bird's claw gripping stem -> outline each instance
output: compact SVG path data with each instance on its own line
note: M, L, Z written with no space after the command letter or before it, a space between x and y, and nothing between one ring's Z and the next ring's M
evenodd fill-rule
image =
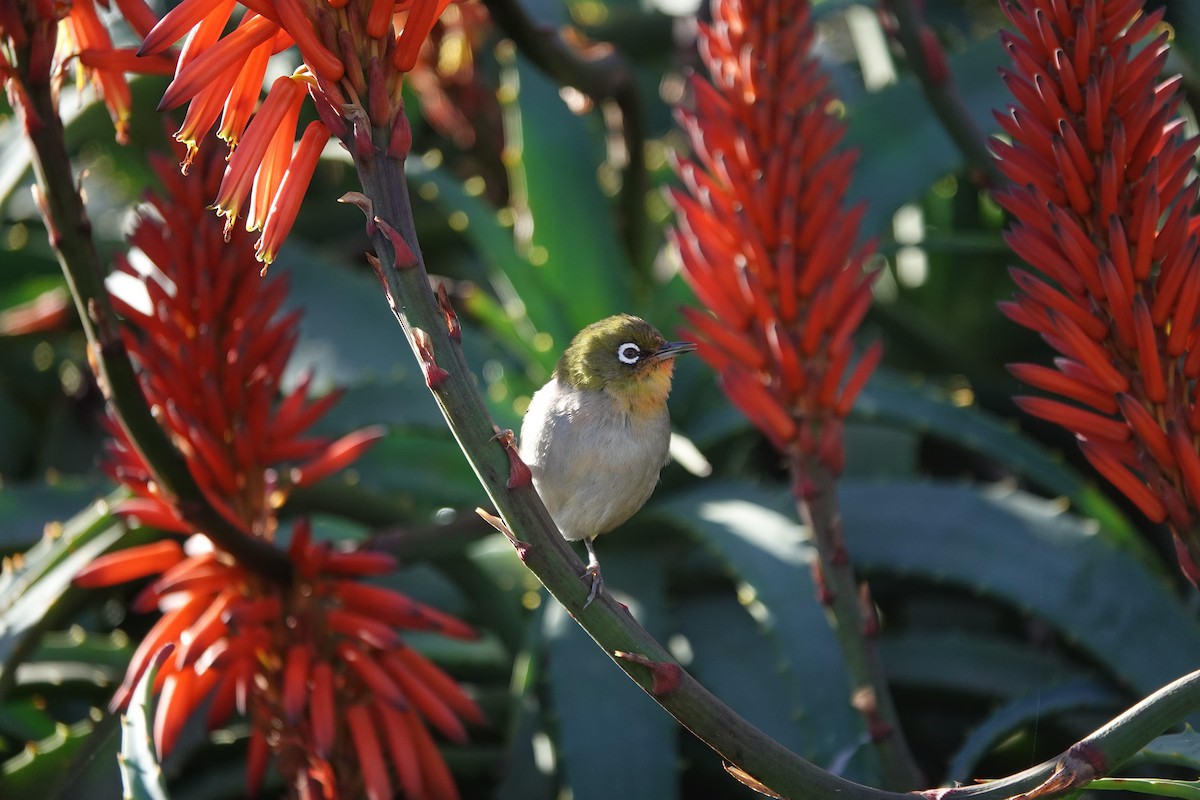
M588 608L602 590L603 585L603 581L600 570L600 565L595 552L592 539L585 539L585 545L589 555L589 559L582 577L591 576L591 587L586 601L584 605L584 609Z

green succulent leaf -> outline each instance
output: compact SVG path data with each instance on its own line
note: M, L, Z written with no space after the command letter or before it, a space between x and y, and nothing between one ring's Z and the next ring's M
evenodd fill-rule
M0 796L14 798L43 797L48 787L56 783L93 731L94 723L88 718L73 725L57 724L53 733L43 739L31 742L20 754L0 764Z
M583 117L573 114L561 99L558 86L520 57L506 71L507 87L502 87L501 97L514 97L505 109L505 130L513 208L518 217L519 248L526 247L536 268L533 279L520 284L522 294L542 292L556 300L555 306L546 310L547 318L532 318L535 325L551 334L561 350L570 336L587 325L625 308L629 303L632 268L615 233L612 203L602 194L596 174L604 156L602 139Z
M1022 696L1070 680L1096 677L1096 672L1082 665L1071 663L1060 653L1030 648L1027 642L1010 640L990 632L967 630L931 630L923 628L907 628L894 633L886 631L879 641L880 652L890 681L899 685L944 692L958 692L1001 700Z
M722 564L738 587L738 598L745 606L747 622L757 622L757 634L740 646L726 645L739 659L764 658L756 679L778 681L783 691L764 706L741 709L753 722L818 764L831 764L863 737L861 718L851 709L841 654L832 631L817 601L810 568L815 555L792 509L782 505L778 494L748 483L710 481L697 490L677 494L647 510L647 516L687 532ZM731 637L737 628L713 625L710 629ZM764 712L778 718L772 724L755 716Z
M1161 569L1161 561L1151 553L1137 531L1123 514L1089 482L1084 480L1077 472L1031 439L1016 434L1012 423L1006 423L978 406L957 406L933 388L902 380L882 370L874 375L858 398L852 414L852 419L896 426L924 435L933 436L994 460L1001 466L1053 496L1058 495L1068 498L1078 513L1098 521L1104 534L1113 538L1148 566Z
M1126 764L1135 764L1146 763L1175 765L1189 769L1200 771L1200 734L1190 725L1185 725L1183 731L1158 737L1140 751Z
M128 708L122 716L122 736L120 753L118 757L125 800L164 800L168 798L165 780L151 734L154 715L154 700L152 696L152 687L160 666L174 650L174 644L167 644L157 652L138 682L131 697Z
M543 634L547 651L547 679L559 724L557 736L564 778L574 797L582 800L642 796L669 799L679 796L677 765L679 759L677 726L638 686L612 664L559 604L553 602L545 611ZM604 555L605 586L630 607L631 612L653 631L665 629L665 563L644 553L615 550ZM631 594L625 594L622 587L629 587Z
M1063 512L1060 504L1001 487L983 489L962 485L844 482L839 495L848 546L857 567L865 573L920 577L931 582L964 587L1046 620L1138 694L1148 694L1191 670L1200 658L1200 624L1166 585L1123 549L1095 532L1095 525Z
M1073 681L1038 690L1030 695L1018 698L997 708L979 725L973 730L950 760L946 776L949 781L968 782L976 774L975 769L980 760L997 744L1014 732L1028 725L1035 725L1040 720L1058 714L1083 710L1095 711L1108 715L1121 708L1124 696L1103 682L1093 678Z
M61 526L49 529L40 541L24 554L17 567L8 562L0 577L0 698L15 684L17 666L36 648L43 633L54 626L58 617L70 608L70 601L81 593L70 585L80 569L118 541L126 532L125 524L110 513L111 503L123 496L118 493L94 504Z
M1087 789L1123 791L1150 796L1176 798L1183 800L1200 800L1200 781L1187 781L1150 778L1104 778L1088 784Z

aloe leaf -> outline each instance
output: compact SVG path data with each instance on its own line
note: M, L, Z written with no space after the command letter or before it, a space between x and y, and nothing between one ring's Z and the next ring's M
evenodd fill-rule
M950 691L1003 700L1035 692L1072 679L1095 677L1095 671L1071 663L1054 651L1032 649L1027 642L1007 639L981 631L967 630L932 631L923 629L908 629L895 633L886 632L880 641L880 652L890 681L905 686L945 692Z
M89 718L72 725L57 724L53 733L43 739L30 742L21 753L0 765L0 797L10 798L30 798L44 796L46 789L58 780L67 766L93 731L95 725Z
M1135 755L1127 764L1147 763L1175 765L1200 772L1200 734L1189 725L1185 725L1184 730L1178 733L1166 734L1155 739Z
M518 56L505 72L500 94L505 106L505 130L513 208L518 217L518 249L526 247L535 268L535 281L519 283L523 295L541 290L557 300L557 305L545 309L546 318L532 317L537 327L552 334L560 351L569 337L588 324L627 307L630 295L629 277L634 271L616 235L612 204L601 192L596 173L604 158L602 137L582 118L572 113L560 97L558 86Z
M547 608L543 621L548 660L547 675L556 715L561 720L557 736L564 778L576 800L642 796L666 799L678 797L678 728L674 720L660 710L640 688L612 664L558 603ZM612 591L652 632L664 629L665 600L664 565L647 554L615 550L602 556L606 574L605 591Z
M128 708L122 716L122 737L120 753L118 757L125 800L168 800L165 780L151 734L154 712L152 689L159 668L174 649L174 644L167 644L157 652L136 686L130 700Z
M982 489L961 485L843 482L839 496L848 545L856 565L864 572L918 577L935 583L959 586L996 599L1053 624L1062 635L1107 668L1138 695L1148 694L1191 670L1200 659L1200 624L1165 584L1125 550L1095 533L1094 525L1063 512L1061 505L1018 491L997 487Z
M1086 786L1090 789L1122 791L1157 797L1179 798L1183 800L1200 800L1200 781L1188 781L1148 778L1107 778L1094 781Z
M1039 690L1033 694L1015 699L992 712L964 741L949 762L946 776L948 781L965 782L971 779L980 760L997 744L1017 730L1057 714L1082 710L1095 710L1107 715L1120 708L1125 697L1097 679L1082 679Z
M766 643L770 654L766 668L786 691L774 698L767 713L782 714L778 730L756 719L750 708L744 710L749 719L818 764L830 764L862 738L862 720L851 708L842 658L833 632L817 600L810 569L815 554L792 510L781 505L779 495L746 482L710 481L693 491L676 494L646 510L646 517L685 530L722 563L738 587L738 597L757 624L761 641L742 648L726 644L741 658ZM729 632L716 625L709 631Z
M125 524L110 513L110 503L122 495L116 493L107 500L98 501L63 525L48 528L42 539L17 562L6 562L5 570L0 575L0 697L4 696L15 682L17 666L35 649L42 634L57 622L57 618L70 608L70 599L79 595L70 583L80 569L119 540L126 532Z
M1003 421L977 406L958 406L929 386L914 385L880 371L871 379L859 397L852 414L854 420L894 425L925 435L933 436L989 458L1047 493L1067 497L1079 514L1098 520L1104 532L1132 552L1148 566L1161 563L1149 550L1136 530L1119 510L1076 471L1029 438L1017 434L1014 423Z

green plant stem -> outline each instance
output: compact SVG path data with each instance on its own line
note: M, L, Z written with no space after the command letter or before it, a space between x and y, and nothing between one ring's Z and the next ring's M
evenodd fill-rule
M518 545L523 562L621 669L681 724L729 762L783 796L798 799L835 797L841 800L900 800L914 796L862 786L824 771L783 747L730 709L677 664L668 653L609 593L602 593L590 607L583 608L590 584L582 578L583 564L561 536L531 484L507 489L510 464L459 344L451 338L421 258L401 159L384 157L391 131L372 127L368 135L377 153L359 154L353 134L343 140L351 152L366 196L373 202L373 214L399 232L416 258L416 264L406 269L397 268L393 246L381 229L373 227L371 241L382 266L381 274L395 314L419 362L423 359L413 336L416 329L423 331L437 366L448 374L431 389L454 436ZM1075 764L1080 753L1098 749L1111 766L1121 763L1162 732L1200 707L1200 671L1157 692L1060 757L1012 777L976 786L928 790L921 795L932 800L967 797L999 800L1043 783L1062 764ZM615 655L619 652L634 654L654 665L654 669ZM836 519L835 507L818 503L816 514ZM857 593L852 589L843 595L857 607ZM664 684L655 688L655 674Z
M682 724L731 763L783 795L796 798L837 797L847 800L899 800L903 795L860 786L823 771L783 747L737 715L678 666L666 650L609 593L602 593L590 607L583 609L590 583L581 578L585 567L558 531L531 484L508 489L510 462L458 343L451 338L433 292L418 247L402 160L385 157L390 131L373 127L369 135L378 152L361 154L352 133L343 140L351 153L373 214L399 232L418 261L413 267L397 268L394 248L385 233L375 226L371 240L382 267L381 274L395 314L419 362L423 358L414 336L418 328L428 339L428 349L446 377L431 388L446 421L479 479L513 535L521 541L518 551L526 564L551 593L626 673ZM652 662L669 687L654 693L654 672L646 666L614 656L618 652L630 653Z
M852 703L865 719L870 737L880 755L887 784L896 789L913 789L923 784L924 779L906 741L875 643L876 619L863 607L870 602L868 594L864 602L844 540L842 523L836 495L837 478L826 467L796 452L790 466L797 486L803 483L809 490L796 492L800 516L812 533L821 572L818 584L822 589L822 600L830 610L849 679Z
M1200 707L1200 671L1195 671L1171 683L1147 697L1073 746L1061 755L1010 777L974 785L927 791L922 794L931 800L949 800L1011 798L1041 788L1054 781L1052 790L1037 797L1056 797L1078 788L1091 780L1116 768L1165 731L1182 722Z
M227 520L209 504L193 478L185 460L149 409L126 349L104 283L105 270L101 266L91 233L91 228L65 146L64 130L49 80L24 75L27 94L26 129L34 151L33 163L40 195L39 206L89 343L89 358L104 397L130 441L152 473L155 483L187 521L250 569L274 580L290 581L292 565L284 553L263 540L252 537Z
M907 61L933 111L970 166L978 172L989 186L998 187L1006 183L987 145L987 138L970 115L950 75L942 77L934 73L921 40L921 31L924 23L913 0L883 0L883 4L896 20L895 38L903 49Z
M526 57L561 85L570 86L598 101L611 100L620 112L620 119L614 121L605 115L612 134L620 136L624 146L626 162L619 198L619 227L632 262L640 270L652 256L648 251L648 221L645 200L649 185L645 159L645 131L644 114L635 75L623 56L614 48L604 45L595 48L596 55L586 55L567 41L561 32L551 27L536 25L517 0L484 0L492 19Z

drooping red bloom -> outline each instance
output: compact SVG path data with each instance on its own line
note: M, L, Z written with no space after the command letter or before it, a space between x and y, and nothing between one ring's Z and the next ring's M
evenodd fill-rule
M1195 583L1200 578L1197 515L1200 504L1200 456L1196 455L1200 416L1197 308L1200 304L1199 220L1193 214L1199 185L1191 178L1198 140L1187 138L1178 108L1182 100L1179 77L1158 82L1166 58L1168 33L1159 29L1163 11L1144 15L1140 0L1118 2L1021 0L1003 4L1013 30L1001 33L1014 67L1002 74L1016 102L998 120L1010 140L993 142L999 166L1013 183L996 197L1015 220L1006 236L1011 248L1041 274L1012 270L1020 291L1001 309L1017 322L1038 332L1061 355L1052 368L1033 364L1012 365L1018 379L1061 398L1017 398L1022 409L1074 431L1089 462L1153 521L1168 521L1175 533L1182 569Z
M208 727L222 726L235 709L252 721L248 789L255 792L272 755L277 768L304 797L335 797L355 793L365 780L368 796L391 797L392 774L412 797L454 797L457 792L425 726L459 742L466 735L462 721L482 722L481 712L455 681L403 642L404 630L430 631L460 638L475 635L466 624L394 591L359 581L395 569L387 553L337 550L312 540L307 521L295 524L288 553L296 579L285 585L266 579L217 548L188 522L188 512L160 493L140 457L119 426L110 423L111 441L104 467L135 494L116 510L162 529L191 536L183 546L171 538L98 558L76 578L82 586L105 586L141 578L155 578L133 602L134 610L164 612L139 646L112 704L120 708L159 647L169 642L177 646L158 674L154 737L161 753L169 752L185 722L209 699ZM307 485L353 462L382 432L367 428L334 441L307 432L337 401L337 393L309 401L307 380L290 392L281 392L280 379L297 338L298 313L280 313L286 289L283 280L264 280L245 266L252 256L248 233L235 231L227 245L219 220L204 209L220 177L217 158L205 158L187 178L162 161L155 166L169 191L136 221L130 239L135 251L117 261L123 281L114 288L114 307L127 318L126 344L141 374L145 396L186 457L189 468L210 503L248 536L274 539L279 498L292 485Z
M256 795L270 757L301 797L330 798L351 794L363 779L368 796L392 798L392 772L411 798L457 798L454 781L433 745L427 725L455 743L467 739L463 721L483 723L482 711L451 677L403 641L402 630L428 631L461 638L475 636L471 628L456 619L394 591L360 582L362 578L393 571L396 562L386 553L334 551L327 543L312 543L309 525L304 521L297 524L289 551L298 579L289 587L267 582L214 549L205 537L193 537L185 548L170 539L97 558L77 579L79 586L103 586L158 575L134 601L134 611L160 610L164 614L138 646L112 708L122 707L157 650L170 641L177 649L159 670L154 688L159 694L153 729L155 747L163 757L172 751L185 724L210 698L205 721L210 730L225 724L236 710L252 722L247 794Z
M205 135L220 121L218 133L233 153L215 205L232 226L249 200L246 229L264 231L257 248L258 259L269 264L289 230L320 153L331 134L349 142L370 140L372 126L389 128L395 133L387 149L390 155L404 157L411 142L401 92L404 74L413 69L422 45L450 0L231 0L184 0L163 18L146 37L140 52L151 55L186 37L175 76L159 106L165 110L188 103L188 112L176 138L187 146L185 171ZM295 74L276 79L256 114L268 57L294 46L298 54ZM296 126L304 94L312 95L324 125L310 124L296 146ZM231 32L224 32L238 4L247 9Z
M126 73L170 74L175 62L170 54L161 54L149 59L138 59L132 50L114 47L110 33L100 18L97 5L108 8L108 0L74 0L66 3L49 0L17 0L4 3L0 11L0 44L8 45L0 48L0 78L7 84L13 105L22 107L26 113L26 124L35 123L24 100L25 90L21 83L27 81L61 83L61 75L74 66L78 88L90 85L106 105L115 126L117 141L128 142L131 109L131 97ZM157 19L142 0L114 0L129 26L144 36ZM10 63L9 56L23 55L25 63Z
M838 148L845 129L825 76L811 52L815 35L808 2L713 1L713 23L699 27L699 49L713 82L693 77L694 108L678 113L695 155L676 166L685 189L672 191L679 226L671 235L682 257L683 274L707 311L685 309L704 358L718 371L727 395L782 450L796 446L837 474L842 465L841 422L882 353L876 344L850 369L852 338L870 305L872 277L861 268L869 247L856 241L863 208L846 209L844 202L855 154Z

